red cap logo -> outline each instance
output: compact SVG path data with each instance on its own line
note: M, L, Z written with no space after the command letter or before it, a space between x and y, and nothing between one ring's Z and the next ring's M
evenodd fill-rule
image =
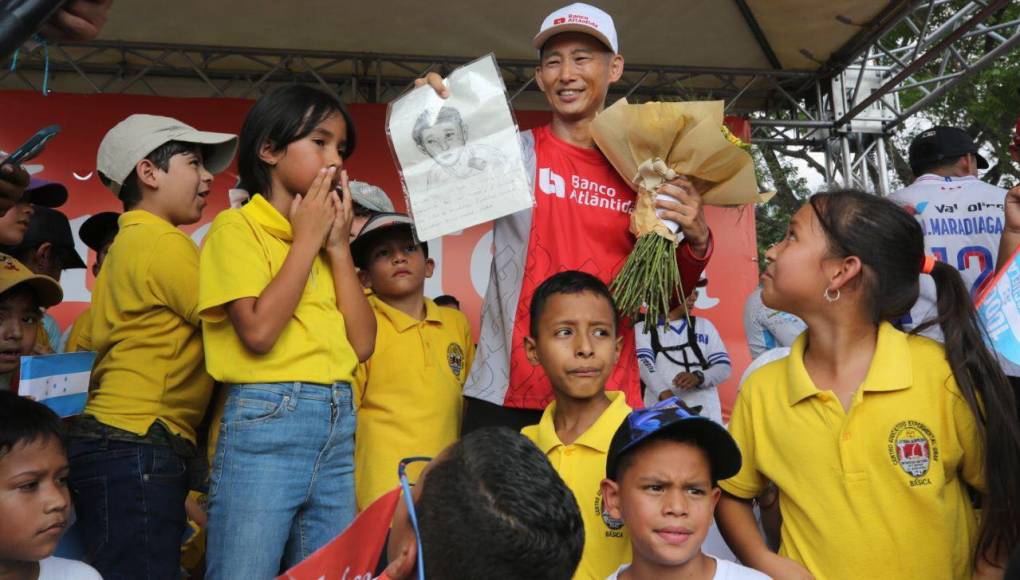
M562 17L554 19L553 24L554 26L558 25L563 24L567 21L565 17Z

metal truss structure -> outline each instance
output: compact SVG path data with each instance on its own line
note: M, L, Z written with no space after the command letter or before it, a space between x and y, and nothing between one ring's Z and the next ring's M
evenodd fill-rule
M1010 0L977 0L968 2L930 0L919 2L905 2L892 8L840 54L834 55L826 65L830 75L816 79L814 87L795 95L802 105L754 115L752 141L788 147L799 147L824 154L826 181L886 193L890 190L887 148L890 135L909 118L933 104L955 87L1020 45L1020 18L996 20ZM941 15L939 27L932 24L934 15ZM910 102L910 106L901 108L901 97Z
M0 86L11 86L12 81L22 88L40 89L48 52L49 88L55 90L70 88L99 93L144 93L156 95L178 94L183 82L190 85L190 94L211 97L256 98L277 84L292 82L315 83L351 102L383 103L395 98L412 86L414 80L430 72L445 74L472 59L465 58L363 53L355 53L126 42L95 41L87 44L66 44L38 47L20 56L16 68L6 67L0 72ZM798 71L628 65L623 79L612 87L611 97L627 97L634 101L657 100L724 99L734 105L733 114L747 114L759 110L776 93L789 95L815 76L812 71ZM514 98L538 92L533 73L536 61L500 59L506 89Z
M610 99L626 96L632 101L726 99L727 113L750 117L753 142L824 154L825 180L888 193L887 138L908 118L927 107L972 75L1020 44L1020 20L995 21L1010 0L897 0L872 22L847 24L860 26L861 32L815 71L783 70L749 9L741 11L773 69L746 69L636 65L628 64L624 78L612 87ZM445 74L470 59L449 57L98 41L89 43L42 46L22 51L14 68L8 63L0 73L0 87L40 89L45 75L51 91L255 98L276 85L288 82L316 83L349 102L387 103L411 87L413 80L433 71ZM520 104L538 98L533 76L535 61L501 60L500 65L509 94ZM909 95L910 107L900 108L901 95Z

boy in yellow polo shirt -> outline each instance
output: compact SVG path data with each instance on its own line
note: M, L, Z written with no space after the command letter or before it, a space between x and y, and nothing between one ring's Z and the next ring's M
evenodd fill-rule
M620 355L623 338L618 332L619 318L609 290L601 280L589 274L577 271L565 271L548 278L536 290L530 306L530 335L524 340L528 359L534 365L541 365L552 384L555 400L545 410L538 425L526 427L521 432L537 445L573 492L579 504L585 529L585 546L574 578L602 580L631 560L631 548L629 536L621 520L611 518L604 506L600 485L606 474L607 455L614 435L631 410L621 392L606 392L605 385Z
M462 388L473 358L474 350L470 326L465 316L458 311L440 308L431 300L424 297L424 279L431 277L434 264L428 257L427 244L415 242L412 233L413 222L407 215L396 213L379 213L369 219L352 245L352 251L362 284L374 292L369 299L378 322L375 352L359 369L356 392L360 399L355 441L355 487L359 511L399 484L393 466L409 456L434 456L458 439L462 407Z
M173 118L133 114L111 129L100 144L97 162L101 180L123 201L125 212L119 219L119 230L95 284L90 325L82 331L82 342L98 353L92 374L93 388L83 414L72 424L69 451L71 488L88 560L107 578L170 578L179 576L180 544L186 523L184 504L190 481L188 465L196 455L196 429L205 414L213 383L206 371L198 315L198 247L178 226L197 222L201 217L213 175L229 166L236 147L235 135L201 132Z
M95 214L86 219L78 230L79 237L89 248L95 252L95 260L91 268L94 277L98 278L103 263L111 245L118 231L118 221L120 213L107 211ZM74 352L87 350L81 343L82 331L91 325L92 308L85 308L65 332L62 338L61 352Z

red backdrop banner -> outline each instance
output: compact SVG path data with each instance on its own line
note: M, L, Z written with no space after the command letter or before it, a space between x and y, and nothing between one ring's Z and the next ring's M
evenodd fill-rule
M37 177L64 183L70 193L68 202L60 209L69 217L75 236L82 221L100 211L122 211L119 200L101 184L95 172L97 146L107 130L131 113L144 113L172 116L203 130L237 133L253 101L238 99L177 98L122 95L41 94L25 91L0 91L0 110L4 111L0 149L10 152L41 127L58 123L62 129L60 135L49 142L44 152L28 165ZM742 324L743 301L757 283L755 228L752 207L734 208L708 208L707 213L716 241L715 255L707 271L711 282L698 303L699 314L713 320L727 345L733 364L734 376L722 389L724 411L727 415L735 392L736 380L749 362ZM430 242L430 254L438 263L433 277L426 283L426 295L452 294L458 298L477 335L482 298L487 283L491 251L491 225L485 224ZM405 206L399 176L385 136L385 104L355 104L350 106L358 131L358 149L346 165L352 178L377 185L387 192L400 212ZM90 300L93 276L88 270L66 270L61 281L65 291L65 302L50 310L65 329ZM214 216L228 206L226 191L237 182L236 164L216 177L202 222L184 229L200 244ZM550 113L538 111L516 111L521 131L546 123ZM727 118L727 124L736 135L746 139L750 129L745 119ZM78 239L76 248L90 266L95 255Z

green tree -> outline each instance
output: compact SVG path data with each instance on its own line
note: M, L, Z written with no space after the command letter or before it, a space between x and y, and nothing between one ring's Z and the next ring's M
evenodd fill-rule
M1009 148L1017 120L1020 115L1020 50L1012 50L1003 55L992 65L959 83L943 97L920 113L919 118L923 128L936 125L949 125L963 128L971 134L983 151L989 153L990 168L980 176L984 181L1001 186L1011 185L1020 180L1020 167L1010 159ZM989 38L976 36L953 45L963 57L973 60L991 49L993 44ZM983 23L990 28L1020 18L1020 2L1011 2ZM933 26L937 26L957 11L965 3L959 0L938 6L932 18ZM894 138L895 154L906 159L909 142L917 131L909 132L901 128ZM900 93L901 108L907 109L925 95L918 88ZM923 69L917 80L933 79L938 74L942 63L940 59L935 59ZM899 181L909 183L911 176L899 174ZM1011 30L1007 28L997 31L1004 36L1010 36ZM904 39L909 38L909 31L903 30Z

